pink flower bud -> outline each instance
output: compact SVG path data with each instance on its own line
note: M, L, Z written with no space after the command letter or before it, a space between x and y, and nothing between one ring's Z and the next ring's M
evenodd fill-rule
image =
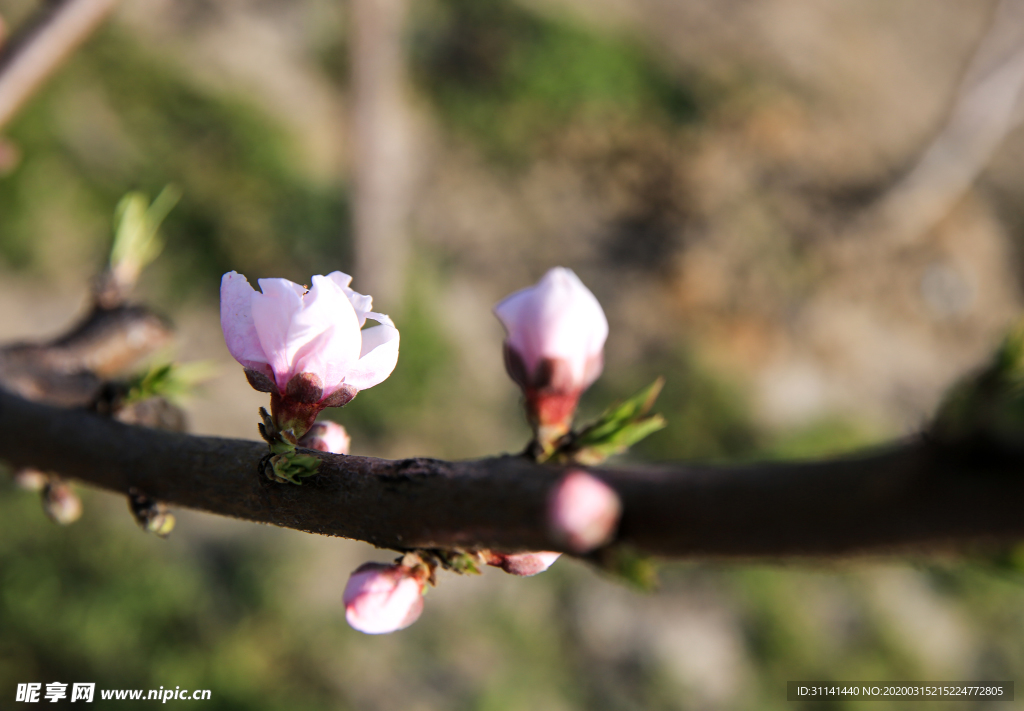
M499 567L509 574L526 577L535 575L545 571L560 557L561 553L557 552L542 551L513 554L504 554L491 552L487 558L488 565Z
M423 580L410 568L394 564L366 563L358 568L350 576L343 595L346 612L346 619L353 628L367 634L383 634L403 629L417 620L423 610Z
M82 504L80 499L69 484L59 480L52 480L44 487L42 500L45 513L55 522L61 525L68 525L78 520L82 513Z
M346 430L343 426L332 421L322 421L314 424L299 441L300 446L325 452L337 454L348 454L350 450L351 439Z
M258 280L262 293L252 289L245 277L235 272L224 274L221 286L221 323L228 349L233 357L246 368L250 383L258 389L272 393L272 408L274 397L283 400L286 417L306 418L326 406L341 406L359 391L381 383L393 370L398 358L399 333L388 316L370 311L373 298L355 292L348 287L352 277L337 271L325 276L315 275L309 289L281 278ZM363 329L367 317L377 321L380 325ZM309 418L302 431L313 422Z
M549 499L549 525L553 536L573 551L579 553L587 552L608 542L613 538L621 513L621 503L617 493L602 481L587 473L576 470L568 473L554 488Z
M14 475L14 483L20 488L27 491L40 492L44 489L49 480L49 476L43 472L33 468L24 468L17 471Z
M608 332L607 320L598 301L570 269L552 268L537 284L508 296L493 309L506 330L505 351L506 367L511 377L524 389L529 415L535 425L564 425L567 431L580 394L599 376L603 366L603 348Z

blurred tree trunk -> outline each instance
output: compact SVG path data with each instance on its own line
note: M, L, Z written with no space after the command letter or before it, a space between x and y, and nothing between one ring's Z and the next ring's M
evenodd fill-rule
M400 303L407 249L407 222L411 201L412 143L410 114L406 98L403 33L409 0L351 0L351 28L353 199L353 212L356 290L374 295L377 308L389 309Z

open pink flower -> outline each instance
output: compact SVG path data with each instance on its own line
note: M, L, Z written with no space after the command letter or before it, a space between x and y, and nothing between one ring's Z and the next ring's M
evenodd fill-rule
M343 390L345 403L359 391L380 383L390 375L398 361L399 333L388 316L372 312L372 298L349 289L350 276L337 271L326 276L315 275L309 289L284 279L259 279L260 292L254 290L243 275L233 272L223 275L221 287L221 323L227 345L232 356L246 368L251 384L259 389L307 402L333 403L330 397ZM377 321L381 325L362 329L367 318Z
M536 426L553 426L558 430L567 430L580 395L599 375L603 367L603 347L608 334L608 323L599 302L571 270L559 267L550 270L537 284L514 293L500 302L493 310L506 329L505 360L509 375L524 389L528 414Z
M346 619L353 628L367 634L383 634L403 629L417 620L423 610L423 581L410 568L394 564L366 563L355 570L350 577L344 591L343 600L346 607Z

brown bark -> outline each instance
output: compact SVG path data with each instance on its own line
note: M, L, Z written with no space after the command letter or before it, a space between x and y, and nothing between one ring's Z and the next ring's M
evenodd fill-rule
M385 548L456 547L514 550L558 550L545 525L546 500L560 470L511 456L461 462L414 459L395 461L308 451L322 460L320 473L300 486L274 483L257 475L258 464L268 450L263 443L186 435L126 425L85 411L56 408L0 392L0 456L14 466L34 466L127 495L132 490L173 505L315 533L360 539ZM624 513L616 540L644 552L680 558L830 556L1020 540L1024 535L1020 503L1024 498L1024 451L1000 449L984 442L952 448L919 437L867 454L817 462L719 466L676 464L642 469L609 468L591 471L612 486L622 498Z

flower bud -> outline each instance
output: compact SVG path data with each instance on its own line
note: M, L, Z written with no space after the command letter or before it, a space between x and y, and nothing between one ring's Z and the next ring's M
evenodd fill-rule
M129 492L128 501L130 510L137 523L145 530L163 538L168 537L175 527L176 519L163 502L155 501L133 487Z
M346 430L343 426L332 421L322 421L314 424L310 429L299 441L300 446L310 449L337 454L348 454L350 450L351 439Z
M41 492L46 486L49 479L48 475L38 469L30 468L19 469L13 476L14 483L17 487L23 490L35 492Z
M573 552L584 553L607 543L613 538L621 513L621 502L616 492L602 481L587 473L576 470L568 473L554 488L549 498L548 521L553 536Z
M607 319L598 301L570 269L552 268L537 284L508 296L495 307L494 312L505 328L507 335L504 346L506 368L512 379L524 389L528 417L541 439L552 440L568 431L580 395L599 375L603 366L603 348L608 332Z
M560 557L561 553L557 552L542 551L513 554L504 554L491 552L487 557L488 565L501 568L509 574L526 577L535 575L545 571Z
M403 629L416 621L422 612L424 582L412 568L393 564L366 563L355 570L350 577L344 591L343 598L346 609L346 619L352 628L367 634L383 634Z
M82 513L82 504L80 499L68 483L52 478L43 491L43 507L46 514L55 522L61 525L68 525L78 520Z

